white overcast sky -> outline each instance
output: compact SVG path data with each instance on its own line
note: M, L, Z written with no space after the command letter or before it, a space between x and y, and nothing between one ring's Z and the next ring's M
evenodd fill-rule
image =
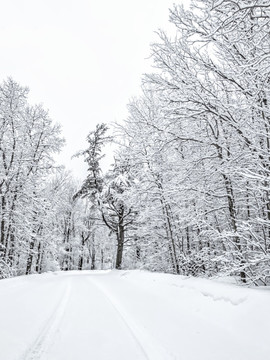
M118 121L127 116L126 105L131 97L139 95L141 74L150 70L150 61L146 59L150 53L150 43L156 41L157 37L154 32L159 28L170 29L168 9L173 5L174 1L168 0L29 0L1 0L0 40L0 67L1 81L10 76L21 85L30 87L30 95L29 99L31 103L43 103L44 107L49 110L51 118L62 125L66 145L59 159L68 169L72 169L76 177L84 176L83 159L70 160L73 154L87 146L85 139L90 130L94 130L96 123Z

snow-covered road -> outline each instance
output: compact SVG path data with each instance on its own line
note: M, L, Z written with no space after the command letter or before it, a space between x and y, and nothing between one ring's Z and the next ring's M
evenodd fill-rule
M23 277L0 281L0 360L72 360L83 359L106 360L198 360L247 360L251 359L270 360L270 317L269 313L270 295L269 289L263 290L246 289L231 285L203 279L189 279L184 277L135 271L127 271L93 272L77 272L53 273Z

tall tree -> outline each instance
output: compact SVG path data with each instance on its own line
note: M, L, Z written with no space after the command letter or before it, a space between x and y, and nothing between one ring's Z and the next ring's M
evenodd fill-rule
M0 119L1 123L0 130L0 202L1 206L0 217L0 253L1 271L5 273L12 272L19 266L20 251L24 246L24 252L29 254L25 272L29 272L30 260L36 237L40 235L41 228L40 211L44 212L43 199L40 190L45 177L49 174L54 165L52 157L53 153L58 152L64 141L59 137L60 127L53 124L47 113L41 105L31 106L27 103L28 89L20 86L10 78L0 86Z
M87 177L83 183L81 189L76 193L75 198L79 196L84 197L88 197L100 212L101 218L106 226L114 233L116 234L117 246L115 266L117 269L121 269L122 265L123 252L125 240L125 232L126 228L132 221L134 213L133 210L126 205L123 194L129 185L129 182L127 174L123 168L123 166L115 165L114 170L105 176L102 176L100 161L103 158L102 151L103 146L112 138L106 135L108 127L104 124L98 124L95 131L90 132L87 139L89 145L87 149L77 154L77 156L84 156L88 166L88 173Z

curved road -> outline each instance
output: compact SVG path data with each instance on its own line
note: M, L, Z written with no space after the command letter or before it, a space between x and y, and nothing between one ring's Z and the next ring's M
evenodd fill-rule
M66 284L62 291L61 299L55 307L51 315L38 336L27 350L22 358L24 360L74 360L78 358L80 353L83 359L88 354L90 358L104 360L113 359L146 360L148 356L136 335L130 327L128 322L106 294L93 282L89 276L78 276L70 274L65 280Z

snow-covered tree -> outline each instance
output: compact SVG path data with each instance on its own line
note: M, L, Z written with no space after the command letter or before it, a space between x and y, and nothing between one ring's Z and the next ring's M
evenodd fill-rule
M269 198L268 192L269 162L269 23L270 9L267 0L260 3L247 0L235 1L197 1L192 1L190 9L186 11L183 6L175 6L170 12L170 20L176 27L176 35L172 40L160 30L160 41L152 45L152 55L157 71L143 78L143 97L129 103L130 115L122 129L122 135L126 140L125 152L128 146L136 178L140 179L139 188L144 200L141 208L147 217L141 218L145 234L152 234L150 244L155 244L156 255L164 253L164 239L170 239L166 252L171 257L174 271L194 274L201 273L210 275L221 271L232 274L239 274L243 282L251 280L256 283L267 283L269 276ZM153 210L153 192L162 204L160 213L157 206ZM158 232L166 229L166 234L154 239L153 227ZM162 211L165 219L163 227L159 228Z
M64 141L59 137L60 127L53 124L47 113L41 105L31 106L27 103L28 89L22 87L9 78L0 87L0 194L1 198L0 203L0 253L1 271L4 275L16 270L21 262L20 258L25 258L32 252L34 244L38 243L42 225L41 214L47 211L42 192L43 182L54 166L53 154L59 151ZM27 273L29 268L30 258L28 258L26 268Z

